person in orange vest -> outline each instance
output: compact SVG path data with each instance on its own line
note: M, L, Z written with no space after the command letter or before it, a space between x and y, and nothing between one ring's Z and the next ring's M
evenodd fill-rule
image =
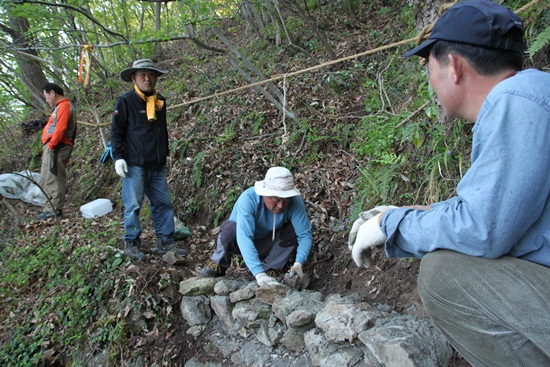
M67 189L66 185L67 181L66 169L74 144L77 128L76 113L75 109L70 102L64 95L64 91L59 85L52 83L47 83L43 88L43 93L45 100L49 106L55 108L52 114L43 130L42 137L43 149L41 171L39 183L40 187L44 190L49 199L45 206L45 211L35 216L38 219L45 219L63 215L62 210L65 202L65 198Z

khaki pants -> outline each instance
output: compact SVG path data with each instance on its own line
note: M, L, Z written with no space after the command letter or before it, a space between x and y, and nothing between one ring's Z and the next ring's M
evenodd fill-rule
M491 259L469 256L446 250L440 250L428 254L422 259L418 282L418 290L427 311L452 345L474 366L504 366L509 367L550 366L550 268L520 259L505 256L498 259Z
M72 151L72 146L65 144L58 145L53 151L48 148L48 143L43 146L41 173L39 183L40 187L44 190L51 202L46 203L45 208L50 211L62 210L65 202L66 188L66 167Z

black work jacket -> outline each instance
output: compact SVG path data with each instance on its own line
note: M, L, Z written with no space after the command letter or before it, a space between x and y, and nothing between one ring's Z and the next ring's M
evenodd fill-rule
M150 168L159 168L165 165L168 154L168 137L166 117L166 102L161 111L156 112L156 121L148 121L146 110L146 102L142 100L136 92L132 89L118 97L115 104L112 120L110 137L114 160L120 159L124 159L128 165L140 166ZM164 97L157 93L157 99L165 101Z

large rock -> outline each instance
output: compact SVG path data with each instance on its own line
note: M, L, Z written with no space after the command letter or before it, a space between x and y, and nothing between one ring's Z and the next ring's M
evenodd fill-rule
M388 367L431 367L446 366L452 356L452 350L446 339L435 327L432 321L417 319L409 315L401 315L378 320L374 327L359 334L359 340L364 343L375 356L378 362Z
M330 301L316 316L315 323L319 328L323 330L327 340L336 342L341 341L346 341L353 342L361 332L368 329L374 325L375 321L379 318L386 317L387 314L378 310L369 304L364 302L356 303L340 303L337 301Z

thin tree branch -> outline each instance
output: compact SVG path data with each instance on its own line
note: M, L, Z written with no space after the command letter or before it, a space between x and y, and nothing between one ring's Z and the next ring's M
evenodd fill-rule
M9 3L16 4L23 4L25 3L43 5L57 7L67 8L80 13L97 25L107 33L114 36L119 37L123 39L127 39L123 35L112 31L108 29L104 26L85 10L79 7L77 7L64 3L51 3L43 1L35 0L18 0L14 1L12 0L8 0Z
M110 48L122 45L135 44L141 44L163 42L186 39L191 41L203 48L212 51L220 53L225 53L226 51L222 49L212 46L207 45L195 38L187 35L181 35L163 39L159 39L153 38L145 40L133 41L124 41L116 42L109 44L91 44L95 48ZM9 49L21 52L22 51L36 50L40 50L55 51L70 48L79 48L83 45L79 44L69 44L62 46L53 48L49 47L43 47L39 46L30 48L31 47L21 47L21 48L10 46L1 47L0 49Z

